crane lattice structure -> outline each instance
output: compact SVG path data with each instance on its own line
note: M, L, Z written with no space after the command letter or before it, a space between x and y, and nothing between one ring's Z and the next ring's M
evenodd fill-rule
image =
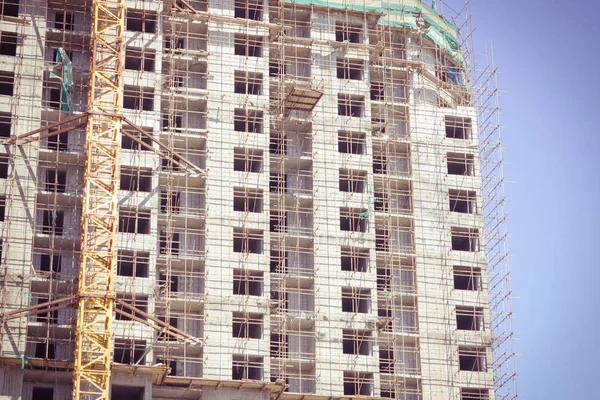
M79 275L75 361L73 375L73 399L108 399L110 391L110 374L112 326L115 296L113 274L116 262L115 238L118 220L118 174L119 137L122 123L123 83L122 75L124 51L124 26L125 0L95 0L92 5L90 93L88 104L88 117L86 131L84 188L81 241L82 245Z

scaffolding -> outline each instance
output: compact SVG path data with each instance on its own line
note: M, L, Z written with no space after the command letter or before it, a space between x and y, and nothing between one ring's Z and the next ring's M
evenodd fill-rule
M395 5L366 1L333 2L280 0L235 2L170 0L161 3L131 2L127 3L123 77L123 125L120 140L115 278L115 307L112 370L123 374L132 365L157 378L155 384L193 391L196 386L260 388L257 382L267 383L275 395L290 399L311 396L419 399L426 397L473 399L517 399L512 328L496 74L494 63L472 52L471 21L465 8L458 13L441 0L437 11L416 0ZM0 160L2 240L2 316L7 324L0 334L2 363L21 362L23 370L39 368L42 359L56 370L70 370L76 348L75 303L80 278L82 217L90 64L91 0L3 0L1 10L0 54L24 43L32 21L45 23L38 51L14 53L14 68L0 68L0 98L12 89L6 113L0 113L0 136L7 140ZM63 378L43 383L59 392L69 385ZM13 128L5 134L6 117Z

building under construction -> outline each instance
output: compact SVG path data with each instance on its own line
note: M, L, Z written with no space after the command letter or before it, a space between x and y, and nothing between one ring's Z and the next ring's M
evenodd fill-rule
M471 22L466 9L456 10L443 2L360 0L0 0L0 399L45 400L88 399L404 399L517 400L495 67L472 51Z

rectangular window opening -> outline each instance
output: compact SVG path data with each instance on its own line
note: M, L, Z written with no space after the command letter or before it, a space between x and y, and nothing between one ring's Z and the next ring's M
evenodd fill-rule
M119 211L119 224L118 231L122 233L150 234L151 228L151 211L148 209L135 209L121 208Z
M482 277L480 268L472 267L458 266L453 267L454 288L458 290L463 290L478 291L482 289L482 285L481 281Z
M251 339L261 339L263 335L263 317L261 314L251 313L243 313L233 312L232 337Z
M343 354L366 355L372 355L372 334L370 331L366 331L347 329L343 329L342 340Z
M238 269L233 270L233 295L262 296L263 292L264 278L264 273L259 271L254 271Z
M476 192L472 191L449 189L449 201L450 211L459 213L470 214L477 214L476 199Z
M461 251L476 252L480 250L479 243L479 230L471 228L461 228L451 227L451 238L452 250Z
M263 111L254 110L234 109L234 130L238 132L263 133Z
M362 25L358 24L348 24L340 22L337 22L335 28L336 42L354 43L362 43L363 39L363 29Z
M146 252L127 250L118 250L117 261L117 275L121 276L145 278L149 277L149 267L150 253Z
M124 88L123 103L123 108L128 109L142 111L154 111L154 88L143 87L127 86Z
M356 132L338 131L338 150L340 153L355 154L366 154L366 133Z
M15 72L0 71L0 95L6 95L11 96L13 95L15 78L14 73Z
M127 47L125 54L125 70L133 70L143 72L155 72L155 63L156 55L155 50L143 48Z
M10 56L16 56L18 40L18 36L17 33L9 32L0 32L0 54Z
M371 296L370 289L350 288L342 288L342 312L359 313L370 313L370 308Z
M355 59L338 58L336 65L336 75L338 79L362 80L364 76L364 64L363 60Z
M348 208L342 207L344 208L340 208L340 228L342 231L367 232L368 228L368 218L366 209L358 209Z
M54 274L60 273L61 269L61 263L62 259L61 254L41 254L40 257L39 271L46 272L51 272Z
M344 94L338 94L338 115L342 116L355 117L360 118L364 116L364 112L365 104L364 96L355 96Z
M115 303L115 308L128 314L139 319L147 320L147 315L143 315L148 313L148 296L143 296L119 295L117 296L126 303L134 307L143 313L135 311L125 307L119 303ZM115 312L115 320L122 321L130 321L134 320L129 316L125 315L119 312Z
M233 247L233 251L236 253L243 253L262 254L263 250L263 232L260 230L245 229L239 228L234 228Z
M234 211L260 213L263 211L263 193L262 189L234 188L234 197L233 199Z
M113 361L117 363L129 365L136 364L146 365L145 364L146 341L139 340L131 341L133 340L116 339L114 344Z
M459 355L459 367L461 371L466 371L483 372L487 371L486 358L486 349L482 347L459 347L458 353Z
M373 374L371 373L360 372L350 371L344 371L343 376L343 381L344 395L349 396L373 396Z
M259 381L263 379L263 357L243 355L233 355L232 366L232 380L254 380Z
M64 227L64 211L54 210L43 210L43 220L42 233L50 235L53 234L57 236L62 236Z
M38 343L35 343L35 353L34 357L44 359L55 359L55 344L51 342L42 342ZM36 398L34 397L32 400Z
M120 190L133 191L146 192L150 192L153 190L152 185L152 170L144 168L129 168L123 167L121 171L120 178Z
M255 73L244 71L234 71L234 92L239 94L262 95L262 87L263 75L260 73Z
M456 306L456 320L457 330L483 331L483 308L476 307Z
M358 193L365 193L367 185L367 171L340 169L339 171L339 190L343 192Z
M260 1L252 0L235 0L234 7L234 17L239 18L260 21L262 20L262 13L263 3L259 0Z
M341 249L341 271L362 272L368 272L369 260L369 248L362 248L350 247L343 246Z
M146 33L156 33L157 18L157 14L154 12L145 11L128 9L126 17L126 29L130 31Z
M66 187L67 175L66 171L59 171L52 169L45 169L46 177L45 187L45 191L49 192L58 193L66 193Z
M489 390L487 389L473 388L461 388L461 400L489 400Z
M474 154L448 153L447 156L447 169L449 175L455 175L474 176L475 172L474 161Z
M53 388L45 387L33 387L32 392L32 397L30 398L37 400L54 400L54 390Z
M19 0L3 0L1 4L0 15L11 17L18 17L19 15Z
M445 130L447 138L460 139L469 140L472 136L472 125L471 118L463 117L459 117L445 116Z
M234 39L234 54L236 55L248 57L263 57L263 42L264 38L261 36L253 36L241 34L235 34Z
M263 154L263 150L256 149L238 148L234 148L234 171L247 172L260 173L262 172Z

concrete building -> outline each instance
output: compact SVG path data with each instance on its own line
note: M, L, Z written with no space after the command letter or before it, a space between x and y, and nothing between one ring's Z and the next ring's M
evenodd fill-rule
M120 171L117 296L136 309L118 303L114 324L112 399L311 399L366 398L491 400L516 398L512 368L508 275L505 260L501 182L493 69L476 68L468 44L470 25L440 2L437 11L418 0L325 2L314 0L197 0L155 1L127 0L124 113ZM86 111L90 61L90 0L2 0L0 10L0 158L1 276L0 399L70 399L76 311L68 306L19 313L22 309L76 295L79 264ZM158 330L155 318L199 340L180 340Z

